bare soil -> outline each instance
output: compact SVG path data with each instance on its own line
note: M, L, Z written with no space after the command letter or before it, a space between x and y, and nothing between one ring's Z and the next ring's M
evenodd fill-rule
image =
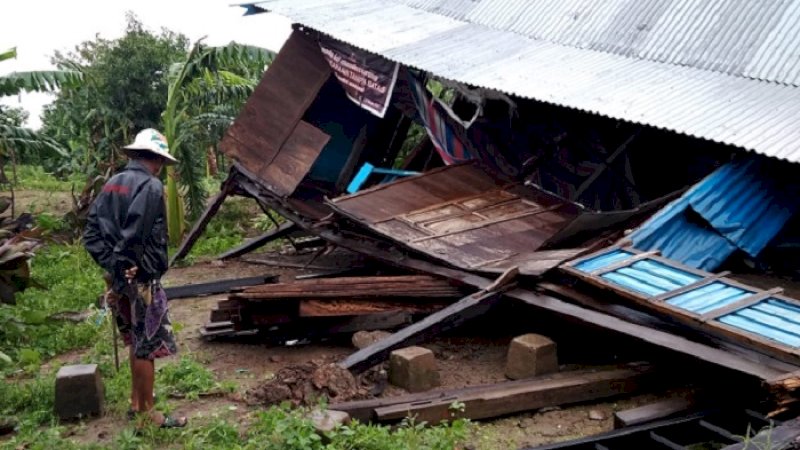
M71 210L72 206L71 194L68 192L56 192L32 190L15 191L15 214L30 213L37 214L45 212L57 217L62 216Z

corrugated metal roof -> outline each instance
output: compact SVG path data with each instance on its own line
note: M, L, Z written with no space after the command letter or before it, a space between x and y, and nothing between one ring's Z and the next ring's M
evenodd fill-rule
M800 26L791 26L800 20L800 1L786 2L767 1L757 14L741 5L738 14L721 15L721 4L742 2L686 0L670 4L670 14L638 6L640 2L587 0L519 2L448 0L281 0L258 3L262 7L358 47L452 80L629 121L649 125L752 150L773 157L800 162L800 128L795 124L800 114L800 90L791 85L750 80L738 73L789 82L800 81ZM532 39L522 33L541 29L548 36L575 39L564 44ZM648 35L633 33L635 17L655 18L659 21L647 21ZM764 45L740 44L723 47L729 41L743 42L740 35L763 36ZM687 17L701 33L682 27ZM600 29L605 30L605 40L594 39ZM536 22L540 16L553 16L551 21ZM467 5L459 16L456 10L458 5ZM752 58L743 57L753 47ZM733 75L707 69L730 71ZM667 62L640 59L649 57Z
M800 193L800 184L793 173L779 173L763 158L754 158L730 163L718 169L693 187L685 194L655 215L628 237L637 248L647 250L661 250L663 255L688 265L706 270L716 269L737 248L756 257L781 230L798 209L797 197ZM692 211L700 217L702 221L692 220Z
M800 84L800 1L774 0L535 0L458 0L442 1L420 0L398 0L403 4L434 13L499 30L509 31L540 40L579 48L608 52L650 60L689 66L795 85Z

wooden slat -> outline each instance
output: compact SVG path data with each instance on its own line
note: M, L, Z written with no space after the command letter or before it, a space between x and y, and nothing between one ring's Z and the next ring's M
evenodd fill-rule
M668 399L659 401L634 408L615 412L614 415L614 427L616 429L639 425L667 418L686 414L694 407L695 403L693 396L687 396Z
M443 391L440 399L403 403L377 408L374 415L378 421L398 421L406 417L414 417L416 421L434 424L455 418L485 419L547 407L597 400L623 394L631 394L653 385L657 375L650 366L620 369L602 371L585 371L567 372L526 380L498 383L494 385L465 388L452 392ZM464 412L454 411L450 408L454 400L464 404Z
M468 232L487 227L509 221L516 220L553 211L564 206L564 204L557 204L544 208L540 208L521 212L490 220L479 222L472 226L435 235L427 236L414 239L410 242L414 244L422 242Z
M655 251L650 251L636 254L629 258L614 264L601 268L590 273L591 276L600 276L606 273L612 272L619 269L630 266L632 264L641 260L651 258L649 257L657 255L661 252L657 250Z
M780 288L776 288L771 290L757 293L747 297L727 306L710 311L700 316L700 320L703 322L707 322L718 318L746 307L751 306L784 291Z
M409 301L404 302L383 300L369 301L362 301L340 298L341 299L321 300L317 300L309 299L300 301L299 306L299 317L324 317L347 316L364 315L382 312L390 312L394 311L411 313L415 314L422 313L430 314L447 306L447 303L426 303L422 304Z
M728 271L722 271L724 272L717 273L675 290L669 291L654 297L650 300L659 302L694 290L701 287L711 284L716 281L720 281L724 277L728 276L731 273Z
M600 251L582 256L574 259L564 264L562 268L572 273L584 273L574 268L577 265L605 254L610 253L621 250L630 252L630 249L625 246L621 244L611 246L607 247Z
M288 221L283 223L277 228L273 229L258 237L250 240L218 256L218 259L224 260L238 257L253 251L271 242L285 237L294 232L298 231L300 229L293 223Z

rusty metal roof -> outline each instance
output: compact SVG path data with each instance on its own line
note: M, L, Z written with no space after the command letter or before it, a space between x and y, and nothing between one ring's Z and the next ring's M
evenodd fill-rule
M800 1L688 0L673 1L553 0L277 0L257 3L261 7L350 44L450 80L673 131L751 150L769 156L800 163L800 128L795 125L800 112Z

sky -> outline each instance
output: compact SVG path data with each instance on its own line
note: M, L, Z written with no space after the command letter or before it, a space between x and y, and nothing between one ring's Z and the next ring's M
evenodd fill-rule
M230 6L236 0L40 0L34 1L15 0L3 2L0 18L0 52L17 46L17 59L0 62L0 74L16 71L52 69L50 58L56 50L69 51L81 42L92 39L98 34L102 37L112 39L121 36L125 28L125 13L132 10L147 29L158 31L163 27L185 34L192 41L207 36L206 42L211 45L221 45L232 41L264 47L274 51L279 50L291 31L291 22L284 17L273 14L261 14L243 18L243 8ZM37 129L41 124L39 116L43 107L53 99L52 94L34 94L2 98L1 103L25 108L30 114L27 126Z

